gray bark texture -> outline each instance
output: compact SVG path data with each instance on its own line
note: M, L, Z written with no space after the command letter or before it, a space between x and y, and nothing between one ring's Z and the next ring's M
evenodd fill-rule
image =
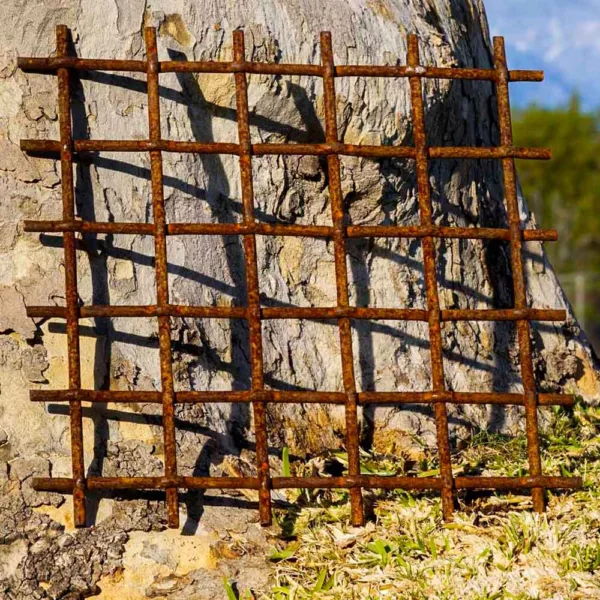
M65 295L60 237L23 233L21 220L61 218L60 173L56 161L25 156L19 149L20 138L58 139L56 78L19 72L16 56L48 56L55 50L55 24L64 23L72 29L78 56L94 58L143 58L142 26L158 26L160 59L231 60L232 30L241 27L246 31L247 56L253 60L318 63L320 30L331 30L337 64L392 64L405 61L407 33L420 34L422 62L439 66L491 67L490 43L482 0L155 0L151 5L144 0L6 1L1 8L2 56L0 67L0 247L4 257L0 265L0 478L5 490L0 499L0 594L7 598L74 598L103 590L101 598L219 598L223 574L240 579L244 586L263 586L267 569L258 557L268 540L252 520L253 512L233 507L214 507L214 496L192 496L183 507L188 538L164 531L164 510L154 498L94 501L89 512L97 527L74 532L69 524L69 501L59 495L33 493L28 482L35 473L71 476L67 406L30 404L27 389L65 388L67 375L65 323L27 319L24 304L63 304ZM533 328L536 373L541 390L573 392L593 403L600 393L597 364L539 242L525 245L529 305L538 308L567 308L568 323L536 323ZM83 409L87 471L107 475L159 475L163 473L160 406L101 405ZM85 320L81 325L84 387L129 390L159 390L160 380L155 319ZM247 329L240 321L172 319L177 390L247 389L250 380ZM246 296L242 243L236 238L180 236L169 239L168 254L171 301L180 305L244 305ZM338 331L335 322L275 321L263 324L266 383L274 389L342 389ZM247 405L177 406L178 467L182 474L231 474L252 468L252 414ZM85 304L154 304L153 241L149 236L86 235L78 260L80 297ZM308 238L258 238L261 293L264 306L332 306L336 300L332 244ZM428 390L431 377L426 323L358 322L353 331L358 390ZM514 324L477 322L444 324L446 386L457 391L518 391L521 385ZM242 217L237 157L164 154L165 195L170 222L238 222ZM361 306L425 308L420 241L376 239L351 241L348 256L351 302ZM162 134L172 140L237 141L234 87L232 75L165 74L161 76ZM325 165L318 157L265 157L253 159L257 219L267 222L329 224L331 219ZM499 308L512 306L508 244L447 239L438 245L438 277L442 308ZM322 83L318 78L250 76L249 97L253 140L259 142L316 142L324 139ZM76 167L77 211L83 219L151 222L148 155L103 153ZM344 200L353 224L417 224L419 218L413 162L407 160L346 158L341 161ZM408 81L353 78L337 81L339 132L345 142L356 144L410 144L412 139ZM129 139L148 136L144 75L92 73L74 81L73 127L78 138ZM506 227L500 161L433 160L431 178L435 222L442 225ZM425 81L428 142L432 145L496 145L499 139L494 91L490 82ZM274 471L279 467L277 450L286 445L299 457L343 446L344 407L278 405L267 408ZM369 408L360 414L364 444L380 452L409 451L416 437L435 445L435 429L428 407ZM514 407L449 407L453 443L482 428L514 433L523 427L523 411ZM522 219L529 228L537 223L521 200ZM234 553L240 538L246 539L242 558Z

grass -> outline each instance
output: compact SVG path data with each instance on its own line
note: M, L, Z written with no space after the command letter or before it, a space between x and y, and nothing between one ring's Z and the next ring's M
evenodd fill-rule
M272 554L273 580L270 592L247 597L267 600L340 599L481 600L600 599L600 409L578 403L575 407L551 409L541 437L544 473L582 476L584 483L582 490L564 493L549 493L547 514L532 514L529 495L461 493L454 523L443 523L439 500L433 493L365 492L365 500L373 515L364 528L350 527L347 492L327 490L298 490L289 492L290 507L275 511L279 531ZM524 437L508 437L480 431L453 458L455 473L514 476L527 474L527 449ZM363 455L363 472L383 474L436 474L435 454L425 452L422 460L415 461L405 457ZM344 469L345 455L336 454L304 462L290 461L289 454L284 452L283 470L300 475L327 472L328 465Z

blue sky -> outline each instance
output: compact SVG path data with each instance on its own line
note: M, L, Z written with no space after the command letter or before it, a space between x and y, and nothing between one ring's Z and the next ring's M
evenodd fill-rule
M600 0L484 0L492 35L504 35L506 43L509 68L521 68L544 69L546 76L544 83L522 83L511 85L511 96L514 105L521 106L533 101L550 106L564 104L575 90L580 94L585 108L594 109L600 107Z

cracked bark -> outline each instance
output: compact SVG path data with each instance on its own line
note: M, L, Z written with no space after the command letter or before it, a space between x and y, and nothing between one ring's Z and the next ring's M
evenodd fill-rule
M4 43L0 73L0 184L5 198L0 207L0 248L5 256L0 267L0 456L5 474L0 519L7 559L0 563L0 587L7 598L62 598L88 594L121 572L132 531L159 529L164 525L162 504L144 498L91 507L100 524L95 531L64 532L55 513L36 513L33 507L60 505L61 497L33 494L26 484L33 471L52 469L53 475L70 475L68 430L63 408L29 404L28 387L63 387L66 367L65 333L60 322L33 322L25 317L24 304L63 304L64 294L59 239L22 233L22 219L52 219L60 215L60 181L55 162L27 157L18 150L19 138L57 138L56 89L53 78L16 71L16 55L44 56L53 52L54 26L63 22L73 29L79 56L142 58L142 24L158 25L160 58L230 59L232 30L243 25L252 60L318 63L318 31L331 29L337 63L392 64L405 58L407 32L420 34L422 59L431 65L491 67L486 20L480 0L357 1L271 0L180 2L94 2L79 0L47 8L33 2L8 2L2 25ZM574 392L593 402L598 396L599 371L540 243L528 243L526 268L530 304L540 308L567 308L571 318L567 324L537 324L534 329L536 372L542 390ZM153 320L100 319L82 323L82 368L85 386L156 390L160 382ZM99 406L84 410L87 470L108 475L162 472L160 406ZM247 329L234 321L172 320L178 389L240 389L249 386ZM277 320L264 325L266 382L276 388L342 389L336 324ZM78 260L81 300L87 303L151 304L155 302L151 238L116 236L85 236ZM182 474L221 474L251 467L251 415L242 404L177 407L179 464ZM363 390L425 390L430 382L427 329L420 323L359 323L353 331L358 385ZM266 305L326 306L335 303L332 247L319 239L259 238L262 301ZM169 239L170 286L173 302L184 304L244 304L243 253L238 239L187 237ZM447 385L458 391L518 391L519 385L514 326L506 323L459 323L443 327ZM165 196L170 221L237 222L242 214L236 157L165 155ZM420 243L415 240L353 240L349 247L350 300L362 306L424 307ZM162 74L162 134L175 140L236 141L234 78L220 75ZM330 214L325 163L317 157L262 157L253 161L257 216L263 220L329 225ZM444 308L508 307L513 303L506 243L447 240L438 246L440 298ZM414 166L409 161L348 158L342 160L343 194L353 224L414 224L418 218ZM79 165L76 172L78 213L88 220L149 221L149 157L105 153ZM311 141L323 138L322 87L317 78L250 76L252 137L258 142ZM408 81L350 79L337 81L340 136L349 144L411 143ZM492 161L444 161L432 162L431 179L435 223L445 225L505 226L500 166ZM76 82L72 116L77 137L103 138L146 137L146 99L142 76L96 74ZM498 141L494 93L489 82L451 82L426 80L427 135L431 145L495 145ZM344 420L341 407L281 405L269 408L270 440L274 450L288 444L295 455L313 454L342 445ZM431 411L414 407L368 409L361 415L364 444L388 453L410 446L413 433L434 444ZM514 433L524 423L520 408L451 407L453 441L486 427ZM157 574L143 594L188 597L209 577L198 568L184 582ZM190 494L186 528L194 532L203 498ZM214 509L201 520L218 532L223 516ZM522 200L522 217L529 226L536 222ZM232 511L227 519L247 520L249 513Z

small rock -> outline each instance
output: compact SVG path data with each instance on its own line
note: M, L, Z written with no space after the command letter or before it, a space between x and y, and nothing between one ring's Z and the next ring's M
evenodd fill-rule
M69 534L63 534L55 540L55 543L59 549L62 549L74 543L73 537Z
M551 383L560 384L571 378L577 379L577 375L581 368L581 360L576 356L565 351L557 352L552 352L543 350L541 354L545 362L546 380Z
M211 554L217 559L223 558L226 559L233 559L242 557L245 553L242 547L237 542L220 540L210 545Z
M157 563L162 564L168 565L174 567L174 562L170 556L169 550L166 548L162 548L155 544L150 544L146 546L142 552L142 557L152 560Z
M30 458L15 458L10 464L10 478L22 481L33 476L49 476L50 470L50 464L48 460L40 457L32 457Z
M39 120L44 114L40 105L39 99L35 96L28 96L23 103L23 107L26 117L30 120Z
M152 584L145 590L146 596L150 598L163 597L168 594L171 594L181 590L190 584L193 580L188 576L178 576L174 574L171 574L166 576L156 578Z
M9 367L12 369L20 368L21 364L18 341L12 337L2 336L0 339L0 365ZM0 318L0 327L2 322Z
M0 288L0 304L2 308L0 315L0 331L14 331L20 334L27 339L32 338L35 332L35 327L31 318L27 317L23 296L12 286L10 287L4 286Z
M25 376L30 382L37 383L47 383L47 379L43 375L44 371L50 366L47 360L47 354L44 346L27 347L22 354L22 370Z
M32 554L39 554L46 551L50 545L47 539L42 538L30 546L29 551Z
M316 180L320 178L321 171L319 157L310 155L301 157L298 162L298 171L299 175L305 179Z

